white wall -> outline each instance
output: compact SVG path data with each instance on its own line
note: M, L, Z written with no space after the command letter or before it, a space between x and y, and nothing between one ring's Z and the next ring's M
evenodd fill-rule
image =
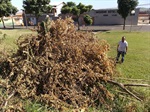
M122 25L123 23L123 18L117 13L117 9L103 9L99 10L91 10L89 13L90 16L94 18L94 24L92 25ZM130 16L130 14L127 18L126 21L126 25L130 25L132 21L133 26L134 25L137 25L138 23L138 19L139 9L136 9L135 11L135 15Z

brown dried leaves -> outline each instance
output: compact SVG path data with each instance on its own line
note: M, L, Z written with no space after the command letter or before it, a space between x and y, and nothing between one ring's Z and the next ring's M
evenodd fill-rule
M7 76L10 78L10 82L13 88L15 88L22 98L38 98L39 100L44 102L59 109L60 107L75 108L93 106L97 106L105 103L106 99L111 99L112 95L107 90L103 81L107 81L107 79L110 79L114 71L114 64L112 60L108 59L106 52L109 50L109 46L106 41L100 41L94 37L93 33L76 31L73 21L69 18L65 19L66 20L59 19L50 23L52 24L44 23L44 26L39 26L39 32L38 36L34 36L30 35L20 37L18 41L18 52L11 58L11 62L13 66L9 67L10 73L13 72L13 75ZM51 26L45 26L49 24Z

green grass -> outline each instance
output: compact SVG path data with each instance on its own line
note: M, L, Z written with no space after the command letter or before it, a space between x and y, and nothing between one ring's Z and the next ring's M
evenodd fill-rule
M128 47L128 51L126 56L125 57L125 62L122 64L117 64L117 70L121 73L123 77L127 78L138 79L143 79L147 80L150 79L150 68L149 70L150 64L150 33L148 32L130 32L118 31L115 31L111 32L105 32L97 33L98 38L107 40L107 41L110 45L109 57L110 56L115 58L117 54L117 45L119 41L120 41L122 36L125 36L129 46Z
M150 84L150 41L150 32L135 32L117 31L111 31L109 32L99 32L96 34L99 39L105 39L110 45L110 51L108 52L108 56L111 57L116 58L117 52L117 45L119 41L120 41L122 36L125 36L129 46L128 47L128 51L125 57L125 60L123 64L118 64L117 63L116 68L120 75L114 76L116 81L124 83L131 83L129 84L136 83L141 83ZM149 88L139 87L131 87L130 89L137 95L140 97L142 97L143 101L142 103L137 101L128 100L125 102L121 101L121 99L119 98L117 99L115 104L119 103L118 104L118 106L116 106L116 110L113 111L118 112L124 112L124 110L125 104L128 108L129 106L127 105L131 104L136 108L136 112L146 112L150 111L150 100L149 93L150 95L150 90ZM143 79L141 80L135 81L133 80L135 79ZM129 79L134 79L132 80Z
M10 52L11 50L11 52L16 51L17 48L16 41L21 35L28 34L32 34L34 33L27 29L12 29L2 30L1 28L0 33L0 51L4 51L2 50L9 51Z

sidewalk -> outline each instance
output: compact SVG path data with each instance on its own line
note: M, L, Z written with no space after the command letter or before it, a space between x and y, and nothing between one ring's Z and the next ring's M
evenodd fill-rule
M106 31L122 31L123 29L123 25L114 25L108 26L109 25L105 26L88 26L80 27L81 30L87 30L96 32L101 31L101 32ZM150 24L139 24L137 25L126 25L125 27L125 31L147 31L145 32L149 31L150 33Z

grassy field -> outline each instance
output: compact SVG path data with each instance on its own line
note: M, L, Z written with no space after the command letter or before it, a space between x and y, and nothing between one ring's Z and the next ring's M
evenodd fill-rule
M28 34L32 34L34 33L27 29L8 29L6 30L0 30L0 51L5 50L6 51L10 51L8 52L12 51L16 51L17 48L16 41L21 35Z
M119 75L118 76L114 76L114 79L119 82L132 84L133 83L138 84L136 83L145 84L150 84L150 32L135 32L117 31L109 31L107 32L100 32L96 34L99 39L105 39L110 45L110 50L108 54L109 58L110 57L116 58L117 52L117 45L119 41L120 41L122 36L125 36L129 46L128 47L128 51L125 57L125 60L123 64L118 64L117 63L116 68L119 73ZM136 93L139 97L143 97L144 103L138 102L135 101L133 105L137 108L135 112L146 112L150 111L150 102L150 98L149 93L150 95L150 90L149 88L137 87L132 87L129 89L134 89L135 95ZM121 105L129 104L129 101L127 101L127 103L122 102L119 101ZM117 108L119 109L120 107L122 108L121 106ZM121 111L123 110L119 111L117 112L123 112ZM130 104L132 102L131 100Z
M138 79L138 82L150 84L150 68L149 70L150 64L150 33L148 32L135 32L115 31L108 31L106 32L97 32L96 34L98 39L105 39L110 45L110 50L108 54L109 57L111 57L115 58L116 56L117 43L119 42L122 36L125 36L127 41L129 45L127 54L125 57L125 62L122 64L118 64L117 63L116 68L120 75L114 76L116 80L121 82L128 83L138 83L131 80L132 79ZM0 51L4 50L9 51L13 50L14 52L17 48L17 46L15 44L16 41L19 36L23 34L32 34L34 33L29 30L23 29L17 29L13 30L0 30L1 34L0 33L0 38L2 42L0 44ZM145 98L143 103L138 102L136 105L139 105L139 108L143 108L138 110L140 111L134 111L137 112L141 112L144 110L145 106L144 102L145 103L148 104L150 90L147 88L138 88L138 87L134 89L142 96L142 94ZM25 107L25 108L29 109L34 110L41 108L37 103L27 103ZM125 102L120 102L119 105L122 104L123 106ZM5 33L5 39L3 39L4 35ZM117 112L123 112L118 110ZM120 106L120 108L124 108L122 107ZM149 108L150 108L150 107L146 107Z
M123 77L127 78L138 79L143 79L147 80L150 79L150 68L149 70L150 64L150 33L148 32L123 32L117 31L119 32L114 31L116 32L105 32L97 33L98 38L107 40L107 41L110 45L111 48L109 52L109 56L113 57L115 58L117 54L117 45L119 41L120 41L122 36L125 36L129 46L128 47L128 51L126 56L125 57L125 62L122 64L117 64L117 68L119 72L123 75Z

